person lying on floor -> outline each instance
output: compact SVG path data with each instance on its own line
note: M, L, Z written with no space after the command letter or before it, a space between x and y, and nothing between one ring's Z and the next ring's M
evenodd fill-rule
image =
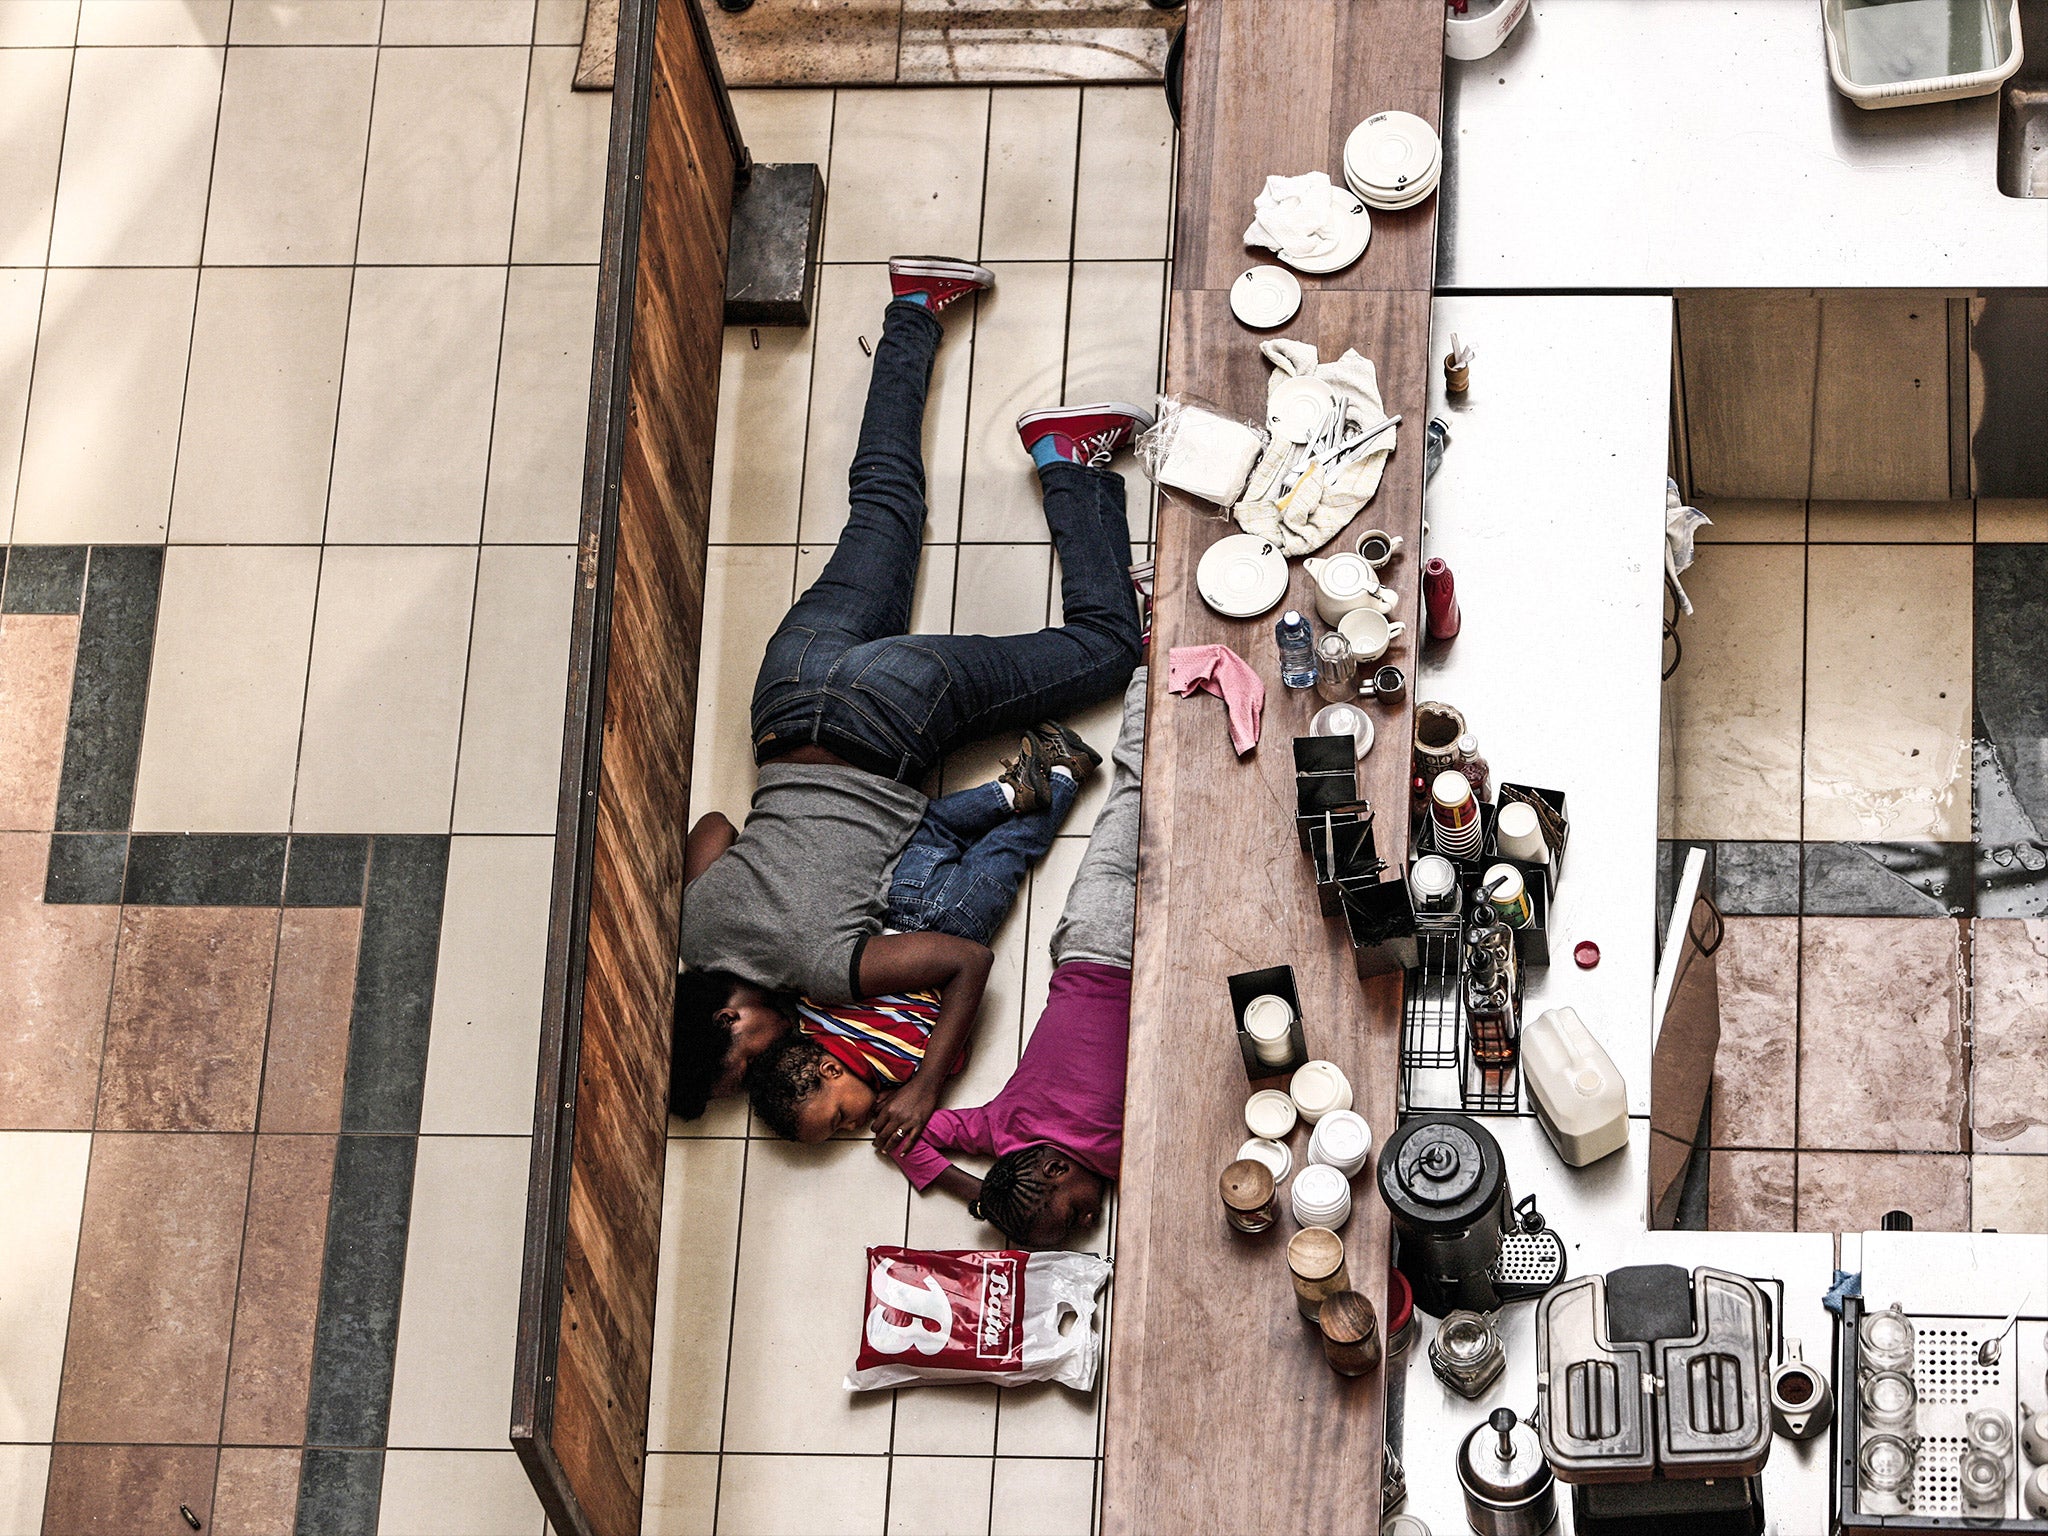
M752 736L760 780L743 830L716 814L700 819L687 838L676 1057L693 1062L722 1042L712 1091L735 1091L749 1062L791 1026L775 994L799 994L827 1004L930 988L940 999L923 1067L876 1110L875 1129L885 1147L914 1142L936 1105L937 1087L969 1035L993 957L985 944L939 932L881 934L887 877L922 820L928 802L916 787L954 747L1078 711L1120 688L1138 662L1140 635L1122 479L1106 468L1113 451L1151 419L1127 405L1034 411L1019 419L1020 436L1039 470L1046 518L1061 566L1064 623L1022 636L908 635L926 513L922 423L946 305L992 287L987 269L946 258L897 258L889 263L891 289L850 477L849 518L830 561L771 636L753 694ZM686 1080L671 1100L686 1110L702 1087Z
M997 1227L1016 1247L1054 1249L1095 1224L1120 1164L1128 1041L1146 670L1140 667L1127 687L1122 728L1113 753L1113 781L1049 944L1054 966L1046 1004L1009 1081L985 1106L936 1111L917 1142L886 1147L919 1190L937 1186L968 1201L971 1213ZM944 1155L948 1152L996 1155L987 1173L978 1179Z

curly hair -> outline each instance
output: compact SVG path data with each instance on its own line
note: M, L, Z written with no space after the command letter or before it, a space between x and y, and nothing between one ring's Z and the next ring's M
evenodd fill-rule
M979 1197L969 1205L971 1214L996 1226L1012 1242L1028 1246L1034 1227L1056 1187L1046 1173L1046 1164L1065 1155L1052 1144L1040 1143L999 1156L984 1175Z
M794 1032L775 1043L749 1066L744 1081L753 1110L777 1136L793 1141L800 1139L796 1115L804 1103L824 1088L822 1067L828 1053L814 1039Z
M669 1100L672 1111L687 1121L703 1115L723 1071L724 1058L732 1045L731 1029L717 1017L742 983L739 977L717 970L684 970L678 975L675 995Z

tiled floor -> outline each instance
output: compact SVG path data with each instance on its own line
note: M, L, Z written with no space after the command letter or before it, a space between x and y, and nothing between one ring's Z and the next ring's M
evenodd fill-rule
M738 93L742 125L757 155L818 160L830 177L819 312L809 333L727 333L692 812L743 813L754 781L744 721L762 646L788 598L818 570L843 519L845 477L886 287L878 260L905 247L979 254L999 278L976 312L951 312L927 422L932 514L915 612L919 629L1004 632L1035 628L1057 615L1055 568L1031 474L1010 424L1020 410L1065 399L1146 398L1158 377L1171 187L1171 127L1156 87ZM1062 1389L931 1388L852 1396L841 1387L867 1245L981 1246L987 1234L948 1196L918 1196L861 1141L799 1149L750 1132L744 1106L726 1103L695 1124L671 1123L646 1512L649 1533L825 1531L1086 1533L1093 1522L1099 1431L1096 1401ZM951 1095L976 1103L1006 1078L1048 986L1046 944L1102 790L1097 779L1003 930L970 1067ZM949 782L987 772L1002 750L996 743L961 753ZM1113 740L1118 709L1112 700L1078 722L1100 748ZM1140 540L1149 521L1142 501L1132 508Z
M1686 584L1699 610L1679 625L1685 659L1667 688L1666 864L1695 842L1708 844L1711 887L1728 920L1718 961L1724 1034L1713 1099L1711 1219L1716 1226L1819 1230L1870 1227L1887 1209L1906 1209L1922 1227L2048 1231L2048 948L2041 919L2048 914L2048 792L2040 768L2048 707L2038 656L2048 569L2048 508L2036 503L1852 504L1714 503Z
M0 940L0 1176L10 1227L0 1258L0 1532L182 1532L181 1503L217 1533L542 1533L542 1515L505 1441L609 98L569 93L582 5L562 0L10 0L0 6Z

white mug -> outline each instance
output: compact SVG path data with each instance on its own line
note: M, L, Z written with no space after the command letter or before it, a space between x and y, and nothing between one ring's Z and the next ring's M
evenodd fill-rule
M1354 542L1354 550L1377 570L1384 568L1401 549L1405 542L1404 537L1379 529L1370 529L1359 535Z
M1398 594L1382 586L1371 564L1355 553L1341 553L1327 558L1309 558L1302 565L1316 585L1316 609L1325 623L1337 627L1347 614L1367 607L1383 613L1390 611L1398 601Z
M1385 613L1376 608L1360 608L1346 614L1338 624L1338 631L1351 646L1354 656L1362 662L1376 662L1387 653L1393 641L1405 632L1405 623L1388 620Z

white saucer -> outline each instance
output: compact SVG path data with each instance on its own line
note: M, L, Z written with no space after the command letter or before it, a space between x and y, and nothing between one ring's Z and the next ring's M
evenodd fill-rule
M1238 534L1225 537L1207 549L1199 563L1196 578L1199 594L1214 611L1229 618L1252 618L1269 610L1285 596L1288 583L1287 560L1270 541L1253 534Z
M1371 218L1362 196L1353 195L1347 207L1343 195L1332 191L1337 200L1338 238L1329 250L1319 254L1299 254L1284 249L1278 253L1280 259L1299 271L1315 275L1334 273L1352 264L1363 254L1371 238Z
M1426 177L1439 167L1442 153L1439 135L1425 120L1405 111L1387 111L1374 114L1358 125L1347 138L1342 158L1348 179L1379 190L1397 193Z
M1298 280L1284 268L1271 265L1257 265L1243 272L1230 289L1231 310L1248 327L1268 329L1286 324L1300 308L1302 290Z
M1372 207L1385 211L1400 211L1417 205L1437 191L1441 178L1440 171L1399 193L1381 192L1349 181L1347 176L1347 184Z
M1355 736L1355 756L1363 760L1374 744L1375 730L1372 719L1359 705L1339 702L1327 705L1312 717L1310 735L1319 737L1350 733Z
M1277 382L1269 392L1267 426L1277 440L1298 444L1308 443L1336 403L1335 393L1328 383L1310 376L1296 376Z

